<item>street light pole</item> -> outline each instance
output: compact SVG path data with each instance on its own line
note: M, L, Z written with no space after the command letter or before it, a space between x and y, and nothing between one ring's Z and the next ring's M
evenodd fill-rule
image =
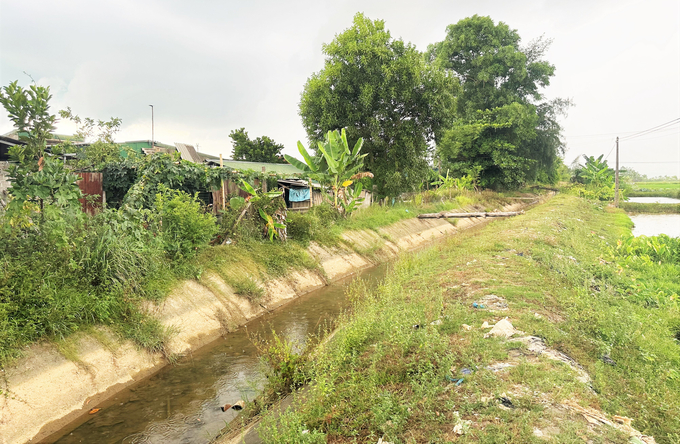
M152 145L152 150L156 151L155 150L154 131L154 109L153 105L148 105L151 107L152 115L152 141L151 139Z

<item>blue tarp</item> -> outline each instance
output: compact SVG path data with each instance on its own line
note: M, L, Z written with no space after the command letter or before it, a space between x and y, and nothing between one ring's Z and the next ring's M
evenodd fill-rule
M289 201L293 202L297 202L308 201L310 198L310 192L309 188L291 188L289 191Z

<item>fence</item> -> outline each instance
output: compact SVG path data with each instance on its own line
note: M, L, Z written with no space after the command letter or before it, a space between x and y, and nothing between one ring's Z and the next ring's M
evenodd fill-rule
M77 172L76 174L81 177L77 183L80 189L83 194L83 198L80 199L83 211L90 215L93 215L102 208L105 203L105 193L103 189L103 174L100 172Z

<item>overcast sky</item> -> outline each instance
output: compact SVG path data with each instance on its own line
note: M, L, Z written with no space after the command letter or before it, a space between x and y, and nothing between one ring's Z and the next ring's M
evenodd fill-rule
M307 77L323 68L322 45L350 26L355 12L362 12L372 19L384 19L393 37L414 43L420 51L445 37L445 27L473 14L487 15L518 30L524 44L543 34L555 41L545 57L558 68L545 97L572 98L576 105L563 122L568 146L565 162L569 165L579 154L606 155L613 166L615 139L680 118L680 3L676 0L569 0L519 1L495 0L343 1L244 1L56 0L0 0L0 86L16 80L26 87L33 77L40 85L49 85L53 94L52 112L70 106L76 114L97 119L122 118L123 125L117 141L151 139L151 103L155 110L155 139L163 143L183 142L199 145L200 152L231 155L230 131L244 126L252 139L264 134L285 145L285 153L297 155L296 141L308 142L298 114L299 97ZM663 130L621 142L621 163L648 175L680 175L680 124ZM0 116L0 133L13 129L4 112ZM59 133L73 132L74 127L60 123Z

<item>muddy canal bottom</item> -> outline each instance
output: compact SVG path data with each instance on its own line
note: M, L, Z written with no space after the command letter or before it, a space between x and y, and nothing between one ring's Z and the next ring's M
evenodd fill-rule
M223 413L219 407L243 399L253 399L262 387L263 377L255 350L248 337L248 332L269 333L273 327L276 332L291 340L302 342L326 323L336 318L345 305L345 290L352 278L312 292L269 314L250 322L247 326L225 336L172 366L168 366L155 375L121 392L107 402L93 407L100 407L102 411L66 428L45 442L70 443L207 443L229 422L238 414L232 410ZM382 265L362 272L359 277L372 286L384 277L387 266Z

